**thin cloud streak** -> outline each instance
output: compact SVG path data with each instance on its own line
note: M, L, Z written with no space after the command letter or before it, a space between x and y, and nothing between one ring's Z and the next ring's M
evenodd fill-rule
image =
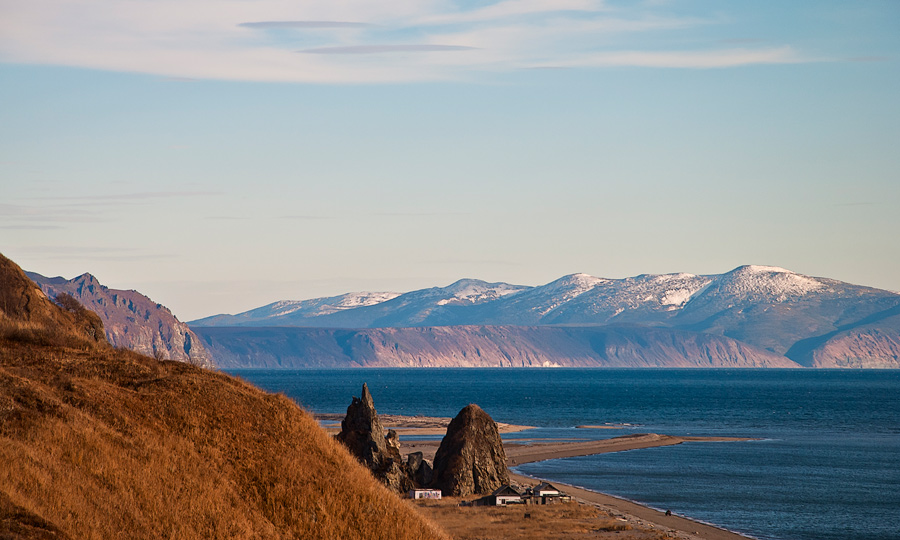
M259 22L247 22L238 24L239 27L266 29L321 29L344 28L366 28L374 25L367 23L335 21L261 21Z
M135 201L178 198L194 197L215 196L223 195L223 192L213 191L168 191L164 192L142 192L119 194L80 196L37 197L42 200L61 201L80 201L90 203L96 201L100 202L115 201Z
M406 44L399 45L370 45L335 47L326 47L302 50L297 52L312 54L373 54L396 53L421 52L460 51L477 49L474 47L451 45Z
M801 58L789 47L760 50L737 49L710 51L625 51L595 54L554 66L534 66L543 68L556 67L633 67L656 68L709 69L764 64L791 64L809 61Z
M9 230L57 230L64 229L64 227L57 225L1 225L0 229Z

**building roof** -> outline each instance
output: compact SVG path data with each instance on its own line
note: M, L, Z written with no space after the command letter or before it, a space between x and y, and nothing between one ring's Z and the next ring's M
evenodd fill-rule
M496 489L491 495L494 496L521 496L521 493L514 488L509 485L505 484Z

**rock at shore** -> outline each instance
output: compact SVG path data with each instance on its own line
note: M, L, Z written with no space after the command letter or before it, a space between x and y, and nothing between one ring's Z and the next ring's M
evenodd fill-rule
M360 398L354 397L341 424L341 432L336 436L337 440L346 446L355 457L371 470L374 476L394 491L404 493L414 487L412 476L407 464L403 462L399 450L399 437L393 429L386 435L377 414L373 400L365 383Z
M452 420L435 456L433 468L433 486L441 490L445 496L465 496L475 494L488 494L504 484L509 484L509 474L506 464L506 457L497 425L488 414L475 404L470 404L461 410L459 414Z

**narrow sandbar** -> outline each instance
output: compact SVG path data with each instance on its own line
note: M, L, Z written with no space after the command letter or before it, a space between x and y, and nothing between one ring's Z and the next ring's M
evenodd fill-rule
M598 454L681 444L685 442L729 442L754 440L747 438L725 437L695 437L673 436L648 433L622 436L607 439L573 442L554 442L523 445L510 441L504 442L504 448L509 466L513 466L545 460L584 456Z
M446 432L448 426L452 419L448 417L434 417L379 414L378 417L383 427L397 431L399 435L434 436L443 436ZM324 423L324 429L331 434L340 432L340 422L346 416L338 413L313 414L320 423ZM509 424L497 422L499 433L510 433L533 429L533 426L528 426Z

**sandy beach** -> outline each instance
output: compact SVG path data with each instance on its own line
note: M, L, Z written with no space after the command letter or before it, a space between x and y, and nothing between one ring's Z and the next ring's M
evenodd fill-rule
M452 417L433 417L379 414L378 417L383 427L387 429L394 429L400 435L430 436L432 435L441 437L445 434ZM327 432L334 434L340 431L340 423L346 415L338 413L326 414L314 414L315 419L319 421ZM523 431L529 429L533 429L533 426L524 426L497 422L498 428L501 434Z
M644 433L591 441L574 441L539 439L520 439L504 442L508 466L513 467L522 464L546 460L674 445L690 442L702 442L706 443L744 441L753 439L730 437L704 437L676 436ZM745 536L676 515L669 515L642 505L606 494L591 491L558 482L553 483L580 503L591 505L610 513L637 528L661 531L679 538L694 540L748 540ZM424 434L428 430L443 434L439 426L450 419L417 417L385 416L391 418L392 430L408 429L417 434ZM440 441L404 441L401 437L402 453L423 452L426 459L432 459L439 445ZM511 473L512 482L525 486L538 484L538 479ZM526 426L513 426L504 424L508 432L525 430ZM416 420L412 427L408 427L403 423L408 417Z

